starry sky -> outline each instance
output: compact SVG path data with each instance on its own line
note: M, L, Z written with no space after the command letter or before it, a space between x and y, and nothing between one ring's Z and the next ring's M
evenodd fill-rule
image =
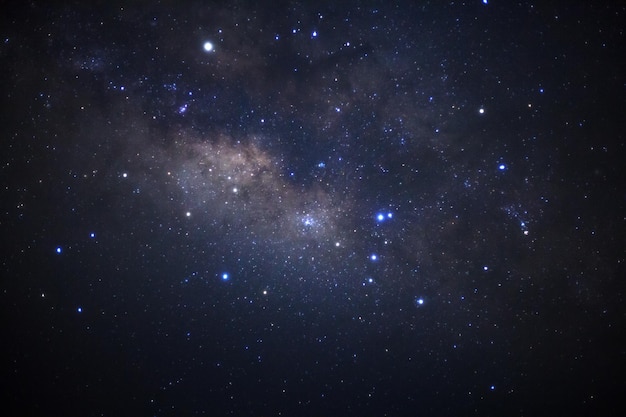
M626 120L625 7L619 3L471 1L251 2L54 3L35 1L5 8L0 21L0 179L2 406L18 415L273 416L439 416L622 415L626 348L626 177L624 173Z

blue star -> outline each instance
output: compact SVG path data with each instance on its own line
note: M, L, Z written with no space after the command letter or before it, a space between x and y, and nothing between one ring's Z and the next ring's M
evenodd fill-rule
M62 247L58 246L56 249L56 253L58 254L61 254L62 252Z
M378 213L377 213L375 217L377 221L378 222L382 222L386 220L394 218L393 217L393 213L391 212L384 213L380 212Z
M225 272L226 273L223 273L221 277L222 279L222 281L228 281L230 279L230 275L229 274Z
M83 311L82 307L79 306L77 309L78 314L79 313L82 313Z
M374 284L374 279L371 277L366 278L363 282L362 285L363 286L365 286L369 284Z

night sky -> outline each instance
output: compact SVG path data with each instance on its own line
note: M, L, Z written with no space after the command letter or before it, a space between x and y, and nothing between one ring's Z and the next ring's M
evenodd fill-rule
M452 416L625 415L626 331L626 7L616 2L521 2L486 0L411 2L335 2L102 2L99 6L41 1L4 5L0 25L0 231L1 405L3 415L160 416Z

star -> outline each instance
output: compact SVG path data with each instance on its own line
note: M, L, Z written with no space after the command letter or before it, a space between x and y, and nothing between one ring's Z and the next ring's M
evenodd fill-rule
M203 45L203 49L207 52L213 52L214 50L214 46L212 42L208 41L206 41Z
M384 213L382 212L380 212L375 215L376 219L379 223L385 221L385 220L389 220L393 218L393 214L392 212L388 212Z

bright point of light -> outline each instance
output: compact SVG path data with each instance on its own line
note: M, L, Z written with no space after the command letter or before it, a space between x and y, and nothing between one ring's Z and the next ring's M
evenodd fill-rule
M367 283L371 283L370 284L374 282L373 278L369 277L367 281L369 282Z
M375 254L371 254L370 257L371 260L374 261L378 260L378 255Z
M416 301L417 305L423 305L424 303L424 299L422 298L418 298Z
M379 222L381 222L385 220L386 219L391 219L393 218L393 214L392 212L389 212L385 213L378 213L376 216L376 220Z
M125 178L129 177L128 176L128 174L124 172L123 174L122 172L122 177Z
M483 266L483 270L486 271L488 270L488 266Z
M214 49L214 45L210 42L208 41L204 43L203 47L206 52L212 52Z
M318 34L317 31L313 31L312 33L312 37L314 38L317 37Z
M498 169L502 171L506 169L506 168L505 164L500 164L498 167Z
M234 187L232 191L234 192L232 193L237 193L238 192L238 188L236 187Z
M485 109L484 108L480 108L479 111L480 114L484 114L485 113Z
M90 233L90 238L95 238L95 233L93 232Z
M78 307L77 310L78 313L82 313L83 312L82 307Z
M60 246L56 248L56 253L58 254L62 253L62 249Z
M486 5L487 3L488 5L488 0L482 0L482 3Z
M490 390L493 390L491 391L495 390L495 385L491 385L490 388Z
M186 214L186 217L190 217L191 216L191 212L187 211L189 212L186 212L185 216Z
M223 281L228 281L230 277L228 273L223 273L221 277Z

